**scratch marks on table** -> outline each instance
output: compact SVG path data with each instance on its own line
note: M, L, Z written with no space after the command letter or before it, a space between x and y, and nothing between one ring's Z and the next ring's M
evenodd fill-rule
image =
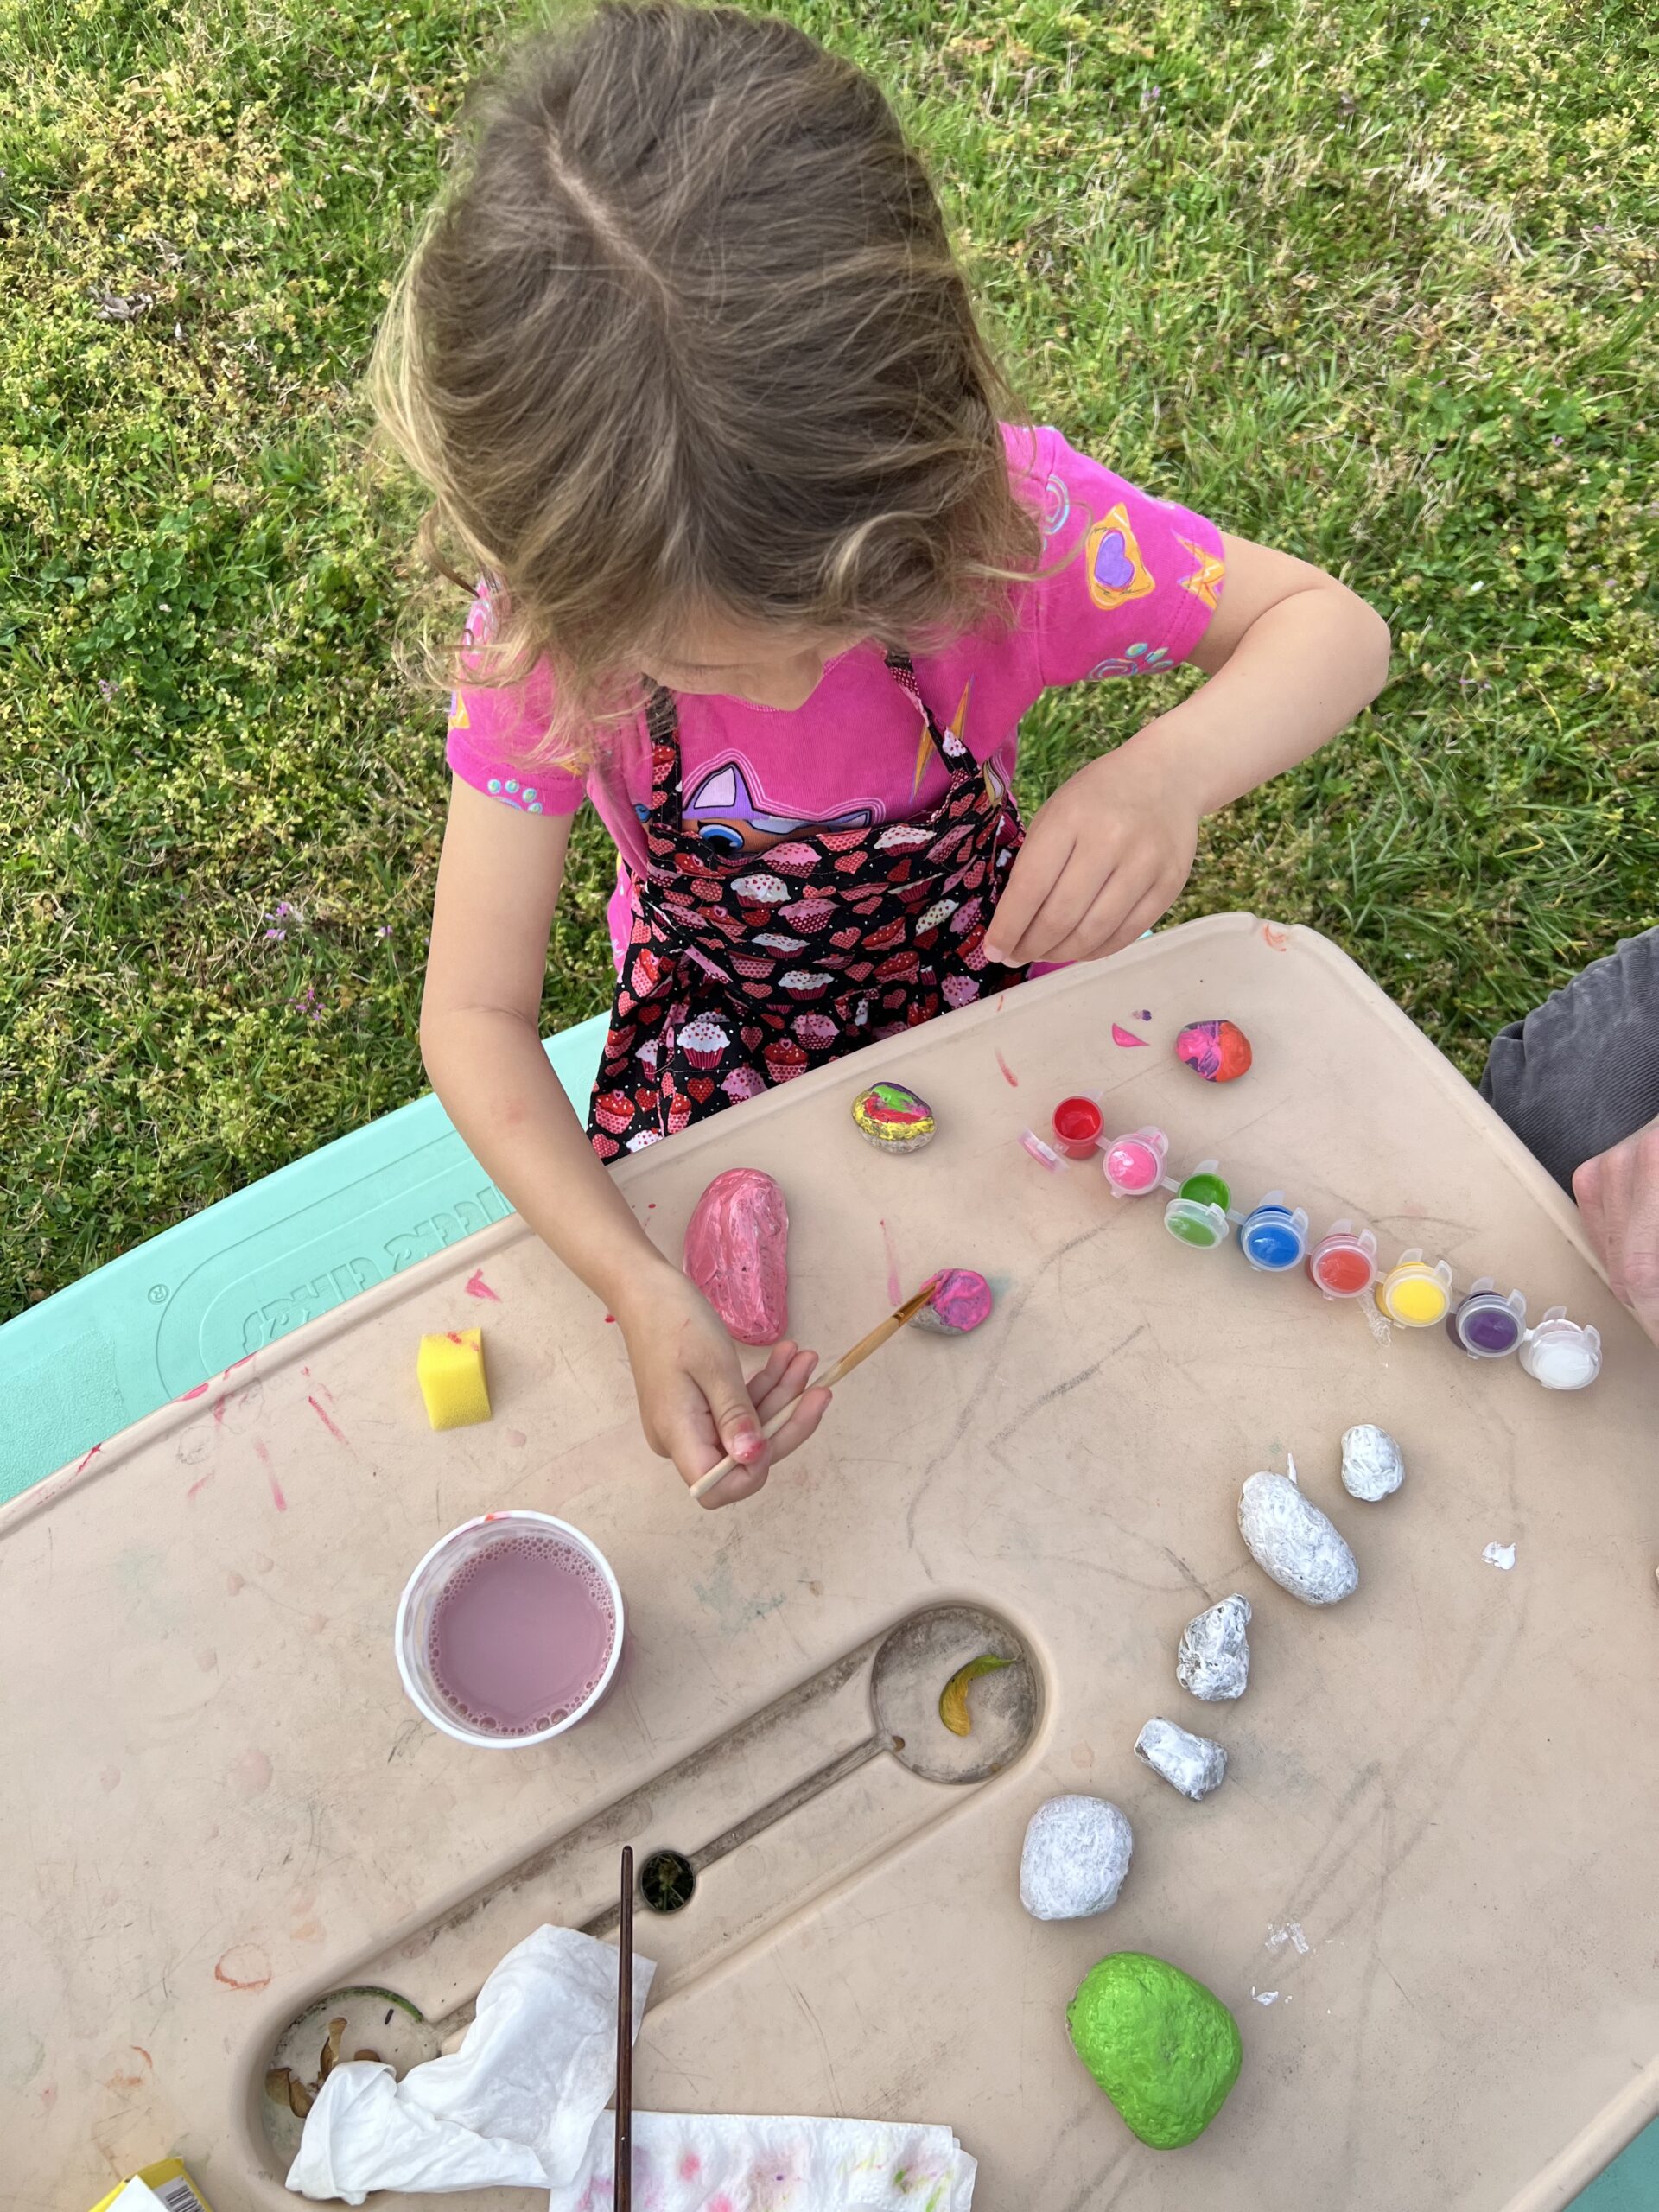
M386 1764L392 1764L408 1752L422 1733L423 1725L418 1719L410 1719L401 1722L395 1734L386 1758Z

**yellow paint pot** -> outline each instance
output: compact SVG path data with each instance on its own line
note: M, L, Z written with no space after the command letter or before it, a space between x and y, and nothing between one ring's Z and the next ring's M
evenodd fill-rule
M1443 1320L1451 1305L1452 1269L1443 1260L1432 1266L1424 1260L1420 1248L1408 1250L1378 1285L1376 1294L1380 1309L1393 1321L1406 1327L1429 1328Z

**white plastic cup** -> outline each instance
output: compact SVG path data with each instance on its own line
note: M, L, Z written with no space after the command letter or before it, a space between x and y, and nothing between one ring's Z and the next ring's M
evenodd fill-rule
M623 1598L610 1565L596 1547L576 1529L557 1518L534 1510L515 1509L479 1516L450 1531L429 1549L411 1574L399 1601L394 1634L397 1664L405 1691L423 1718L455 1740L480 1748L515 1750L541 1745L577 1726L596 1708L607 1694L622 1654L625 1624ZM434 1611L442 1593L461 1567L500 1541L532 1535L555 1535L590 1562L601 1579L614 1611L615 1629L610 1654L593 1693L562 1720L535 1732L511 1735L474 1727L454 1712L435 1679L429 1653Z

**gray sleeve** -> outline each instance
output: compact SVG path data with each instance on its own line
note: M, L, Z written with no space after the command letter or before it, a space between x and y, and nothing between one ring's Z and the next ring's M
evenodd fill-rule
M1570 1192L1573 1170L1659 1116L1659 928L1619 942L1612 954L1594 963L1523 1019L1507 1026L1493 1040L1479 1087L1482 1094L1549 1172Z

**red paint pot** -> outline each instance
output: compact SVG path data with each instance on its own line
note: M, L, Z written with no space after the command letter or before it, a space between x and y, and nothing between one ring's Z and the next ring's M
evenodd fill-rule
M1087 1097L1075 1095L1062 1100L1053 1111L1052 1128L1055 1144L1063 1154L1073 1160L1087 1160L1096 1149L1103 1130L1103 1117L1097 1103Z

